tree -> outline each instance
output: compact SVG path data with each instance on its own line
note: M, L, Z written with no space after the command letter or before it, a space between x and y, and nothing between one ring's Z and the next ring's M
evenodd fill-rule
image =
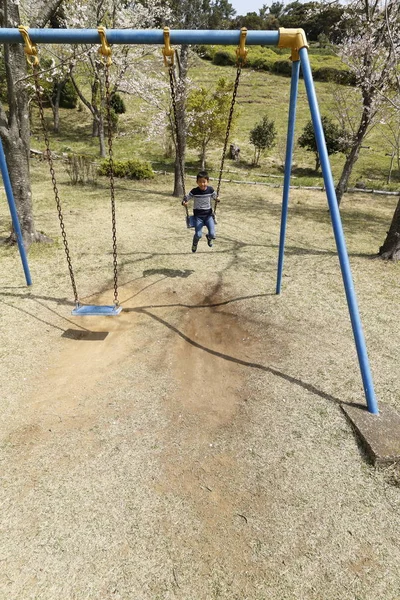
M276 131L274 121L270 120L266 114L261 121L250 131L250 142L254 145L255 149L253 164L256 167L259 163L260 156L263 151L271 149L275 145Z
M111 28L150 28L155 26L163 15L169 15L169 9L163 6L162 0L148 0L144 3L138 3L133 11L131 2L124 0L88 0L85 4L78 0L70 0L67 16L69 26L74 27L96 28L101 25ZM85 105L92 115L92 135L99 138L99 150L101 158L106 156L105 132L106 97L105 88L105 65L98 52L98 47L80 45L75 51L74 55L70 62L70 72L71 80L81 101ZM114 45L112 58L113 64L110 73L110 93L115 93L123 87L129 88L128 78L138 79L139 75L131 66L136 64L142 55L153 50L148 47L144 50L138 47ZM89 93L86 92L77 75L84 73L84 79L89 85Z
M394 101L389 97L390 104L395 107L400 115L400 86L399 63L400 37L399 33L400 23L400 17L397 13L397 19L393 19L390 4L388 0L385 4L385 21L390 44L396 57L395 79L395 83L397 94ZM379 249L379 256L384 259L400 260L400 198L393 215L391 224L383 245Z
M211 3L211 13L208 20L208 29L225 29L229 27L231 19L233 18L236 13L231 3L226 0L216 0Z
M29 166L30 150L29 104L30 94L26 83L27 75L27 65L23 44L6 44L4 48L5 69L7 86L7 99L8 111L0 104L0 132L17 209L24 243L27 249L34 242L43 240L44 236L36 230L33 216ZM26 15L29 15L29 24L33 27L44 27L61 4L61 0L49 0L45 2L22 3L18 0L0 0L0 26L5 27L16 27L22 22L26 22ZM15 236L13 232L9 240L15 243ZM21 18L20 5L23 18Z
M185 162L187 127L185 107L187 98L189 59L189 48L185 43L175 54L177 59L176 82L175 88L176 104L176 125L170 109L169 116L172 131L176 131L176 137L180 142L180 146L179 151L176 143L175 169L174 176L174 186L173 195L180 198L183 194L183 183L181 179L179 154L180 155L183 167ZM171 0L172 15L169 23L176 28L195 29L201 29L207 26L208 20L210 13L210 0Z
M323 116L321 119L322 125L324 131L325 139L328 155L340 152L345 152L347 148L346 136L342 130L327 116ZM318 171L320 166L320 160L313 125L311 119L306 125L298 141L300 147L304 148L309 151L314 152L316 162L315 167L315 171Z
M187 143L189 147L199 149L200 157L201 169L204 170L206 165L206 154L208 146L224 141L229 111L231 103L232 84L228 83L225 78L220 78L217 83L216 89L213 91L205 87L194 89L188 94L187 109L188 131ZM237 114L233 115L233 125Z
M339 205L347 188L349 179L355 164L358 159L363 140L374 122L389 90L396 84L396 49L392 43L388 31L382 4L379 0L353 0L345 13L346 27L346 38L339 47L339 53L342 59L354 74L356 78L356 84L361 93L362 103L362 112L358 127L355 133L336 190ZM388 0L387 5L388 22L396 23L397 43L399 39L400 5L397 0Z

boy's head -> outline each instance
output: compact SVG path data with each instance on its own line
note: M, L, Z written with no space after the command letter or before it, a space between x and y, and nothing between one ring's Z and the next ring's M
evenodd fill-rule
M200 171L197 175L197 183L198 187L202 190L204 190L207 188L209 181L209 176L207 172L208 171Z

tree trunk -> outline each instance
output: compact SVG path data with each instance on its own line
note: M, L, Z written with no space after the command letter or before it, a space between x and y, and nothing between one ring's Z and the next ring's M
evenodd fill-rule
M349 180L354 166L358 159L362 143L364 139L372 119L370 108L371 100L372 99L368 98L364 100L364 107L362 116L355 140L350 152L346 159L339 181L336 188L336 193L338 205L340 205L343 195L347 189Z
M391 155L391 159L390 164L389 171L387 179L387 184L389 184L391 183L391 179L393 167L394 159L395 155L394 150Z
M97 118L94 116L93 115L92 126L92 137L98 137L99 135L99 126Z
M184 171L186 146L186 111L185 109L186 103L188 60L188 54L189 50L187 45L182 45L179 58L178 71L178 83L176 91L176 96L177 126L178 131L176 132L177 146L179 145L180 150L176 152L174 175L174 185L173 196L182 198L184 183L182 183L181 172L179 161L179 152L182 162Z
M399 200L392 219L391 225L386 238L383 244L380 248L378 255L383 259L400 260L400 198Z
M37 232L35 228L32 206L32 197L30 179L30 133L29 110L29 97L26 84L27 66L23 44L4 44L4 58L6 71L8 115L0 105L0 133L3 144L12 188L20 223L24 243L27 248L35 241L49 240L44 235ZM5 27L16 28L21 22L18 0L0 0L0 26ZM50 14L59 7L61 0L54 0L47 3L46 11L38 15L36 20L32 20L33 27L44 27ZM16 241L16 237L13 232L10 238L12 242Z
M53 113L53 129L54 133L59 133L60 127L60 116L59 110L60 106L61 94L64 83L58 82L56 84L56 92L55 99L52 105Z
M32 197L29 170L30 144L29 109L29 99L25 84L20 82L26 77L26 59L22 44L10 44L4 46L4 53L7 83L8 103L9 107L8 118L2 107L0 111L0 132L6 157L7 164L25 246L28 248L33 241L40 238L35 229L32 208ZM20 22L18 4L14 2L2 2L5 26L16 27ZM12 233L10 240L14 241L15 237Z
M102 114L100 113L98 117L98 127L99 145L100 158L105 158L106 156L105 133L104 128L104 122Z
M316 160L315 171L318 172L320 165L320 160L318 152L316 155Z
M203 170L203 172L206 168L206 144L203 144L202 147L200 156L201 170Z

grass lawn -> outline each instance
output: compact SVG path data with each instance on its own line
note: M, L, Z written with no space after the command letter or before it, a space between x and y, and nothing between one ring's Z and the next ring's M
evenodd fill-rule
M289 98L290 79L262 71L244 70L237 98L238 123L229 140L239 145L241 149L241 160L238 164L226 159L225 170L237 171L238 178L278 183L276 177L268 179L259 174L282 176L282 165L284 160ZM138 158L150 161L155 169L172 169L172 158L165 155L166 135L159 135L152 139L147 139L147 127L155 110L137 98L125 94L124 98L128 111L119 117L119 128L114 142L116 159ZM388 143L385 138L387 128L379 123L371 132L364 145L351 177L350 187L362 180L367 188L398 190L400 174L394 170L391 185L386 184L390 161ZM51 144L55 151L86 153L98 158L98 140L91 137L91 116L81 105L79 110L62 110L60 135L52 136ZM252 168L253 148L249 141L249 132L265 113L274 120L278 133L275 147L261 158L260 166L256 169ZM218 66L194 56L189 74L192 81L204 85L213 85L222 76L234 80L236 68ZM322 185L321 175L315 173L315 155L296 146L294 156L293 176L297 185ZM315 82L321 115L334 115L333 84ZM310 117L304 84L301 79L299 89L296 134L297 139ZM208 167L211 172L219 169L222 143L210 144L207 155ZM344 155L338 154L330 157L334 179L338 178L344 162ZM198 157L195 151L187 150L187 168L189 173L195 173L198 168ZM42 134L36 125L33 132L32 147L43 147ZM158 65L161 73L163 69L161 58ZM50 110L48 116L49 130L51 127ZM34 114L34 124L38 122ZM352 88L340 88L347 91Z

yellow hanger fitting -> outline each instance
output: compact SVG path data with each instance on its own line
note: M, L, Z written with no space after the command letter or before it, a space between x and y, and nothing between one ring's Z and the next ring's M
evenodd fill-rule
M169 27L164 27L163 31L164 35L164 47L162 51L164 58L164 64L166 67L175 65L174 64L174 50L170 45L170 32Z
M105 64L109 67L112 63L111 55L112 53L111 46L108 44L106 36L106 31L105 27L101 26L102 27L98 27L98 32L100 37L101 45L101 46L98 51L103 56Z
M239 45L236 51L237 64L242 64L242 65L246 62L248 51L245 46L247 33L247 29L248 28L245 27L241 28L241 29Z
M39 64L38 52L38 48L36 44L32 43L27 28L23 26L19 26L18 28L24 40L25 46L24 51L27 57L28 63L33 66L38 66Z

